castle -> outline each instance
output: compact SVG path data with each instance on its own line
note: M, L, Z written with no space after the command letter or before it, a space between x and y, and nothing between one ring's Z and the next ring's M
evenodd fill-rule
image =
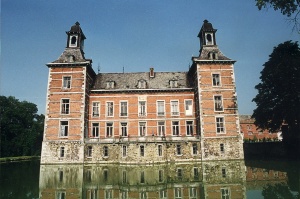
M211 23L205 20L198 35L200 39L200 55L192 58L192 64L188 72L157 72L152 68L147 72L123 73L95 73L92 67L92 59L86 59L83 51L85 36L78 22L75 23L67 33L67 46L58 59L47 64L49 71L46 104L44 135L42 146L41 164L82 163L105 163L144 164L164 162L176 162L243 159L243 141L240 130L234 72L234 65L235 61L227 57L220 51L216 41L216 32Z

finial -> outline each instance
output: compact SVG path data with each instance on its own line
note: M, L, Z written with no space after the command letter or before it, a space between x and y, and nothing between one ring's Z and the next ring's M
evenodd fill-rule
M78 21L74 24L76 25L80 25L80 23Z
M208 20L206 19L205 18L204 23L208 23Z

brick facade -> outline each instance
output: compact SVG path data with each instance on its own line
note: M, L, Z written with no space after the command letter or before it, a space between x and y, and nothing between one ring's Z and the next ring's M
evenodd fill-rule
M49 70L44 137L42 148L41 164L60 163L143 163L234 159L243 159L242 137L240 133L239 119L237 109L233 61L223 55L216 44L215 30L209 22L205 20L198 36L201 44L200 55L192 58L193 63L188 72L156 72L153 67L147 72L125 73L104 73L96 74L92 68L92 60L84 58L83 43L85 37L78 22L68 32L67 47L59 58L53 62L47 64Z

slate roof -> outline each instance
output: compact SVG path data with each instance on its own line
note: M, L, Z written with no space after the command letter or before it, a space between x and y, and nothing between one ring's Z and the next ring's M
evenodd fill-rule
M211 59L209 57L209 53L216 53L217 55L215 60L221 60L234 61L224 55L219 49L217 45L213 45L215 46L206 46L201 49L199 57L200 60L207 60Z
M137 72L135 73L101 73L97 75L94 85L92 89L95 90L99 90L106 89L107 82L112 81L115 83L114 88L109 90L126 89L139 89L138 84L139 80L146 80L146 89L176 89L191 88L189 84L187 72L155 72L155 77L150 77L149 72ZM170 84L170 80L177 80L177 88L171 88Z

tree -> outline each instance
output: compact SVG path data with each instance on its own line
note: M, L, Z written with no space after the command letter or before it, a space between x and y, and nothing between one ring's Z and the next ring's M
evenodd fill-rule
M13 97L0 96L0 109L1 145L1 150L0 157L16 156L31 155L39 155L41 148L41 144L43 133L44 115L37 114L38 109L35 104L25 101L21 102Z
M299 143L300 127L300 53L300 49L297 42L287 41L275 47L267 62L265 64L260 76L261 82L254 87L258 90L258 93L253 100L257 105L257 107L254 111L252 116L255 120L255 124L260 128L269 130L273 132L280 130L283 124L287 124L288 126L290 140L285 140L296 146L297 142Z
M292 28L300 33L299 15L300 13L300 1L298 0L255 0L256 1L256 5L260 11L262 8L273 7L274 10L280 10L282 14L287 16L292 23L293 21L294 27Z

